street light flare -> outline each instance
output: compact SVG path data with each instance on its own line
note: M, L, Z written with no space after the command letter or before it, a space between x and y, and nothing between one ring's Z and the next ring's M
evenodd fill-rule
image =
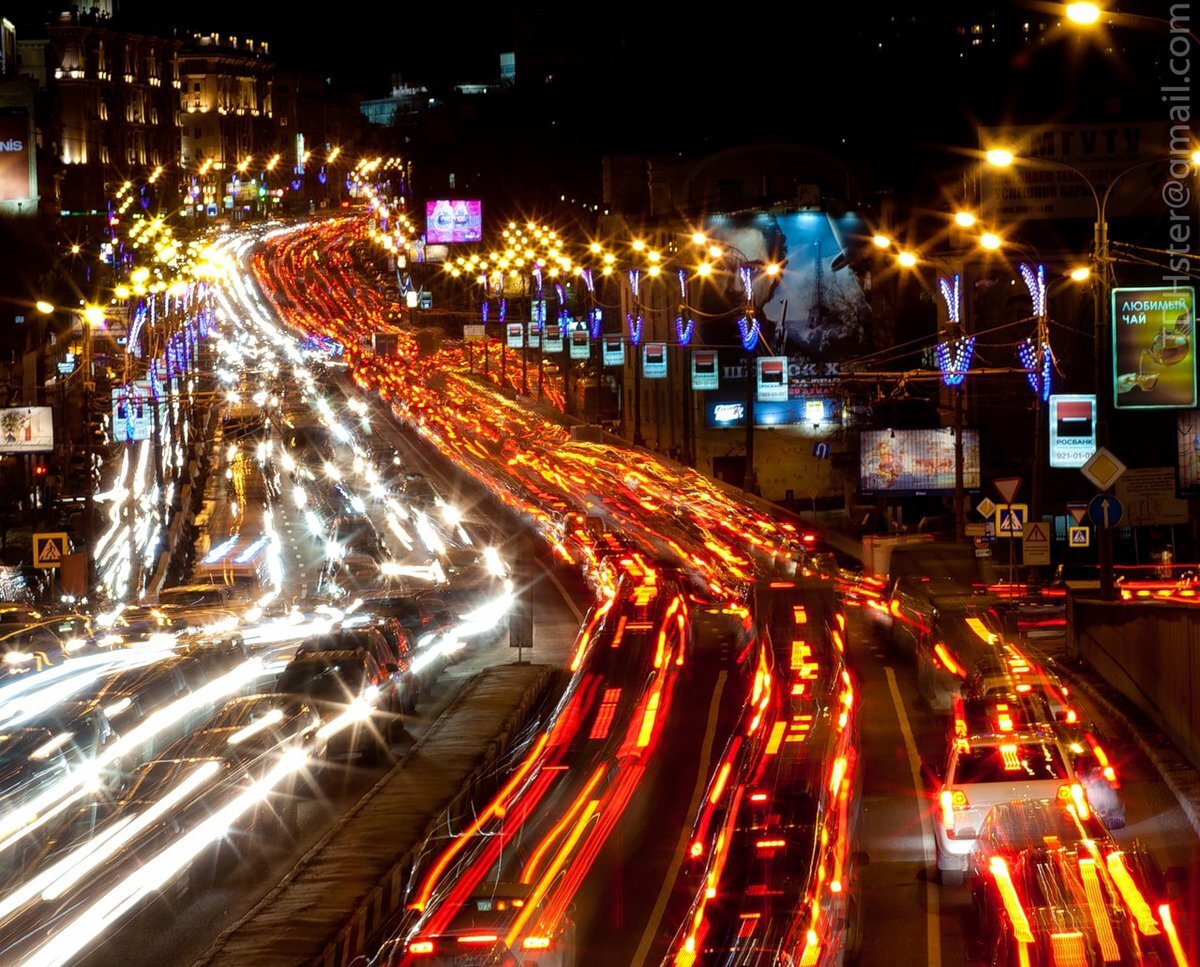
M1065 12L1067 19L1073 23L1084 26L1090 26L1095 24L1099 21L1102 11L1097 4L1090 2L1071 2L1066 5Z
M890 247L893 241L888 236L881 234L875 234L872 238L872 242L875 247L882 249L886 249Z
M1086 266L1081 266L1071 270L1069 276L1073 281L1080 282L1086 281L1090 278L1091 274L1090 268Z
M960 210L955 213L954 218L956 223L960 226L966 228L972 227L976 222L976 217L972 212L965 210Z
M995 167L1007 167L1012 165L1014 161L1014 155L1011 150L1004 148L992 148L987 151L985 156L988 163Z
M906 268L910 268L916 265L917 261L917 257L912 251L904 250L899 253L897 257L897 262L902 266Z
M992 232L985 232L980 237L980 244L985 250L994 251L1000 248L1002 244L1002 240L999 235Z

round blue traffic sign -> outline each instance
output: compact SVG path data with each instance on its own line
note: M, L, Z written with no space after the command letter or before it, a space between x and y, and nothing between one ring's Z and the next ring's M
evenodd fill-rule
M1096 527L1111 528L1119 525L1124 515L1124 509L1122 504L1116 497L1106 493L1100 493L1089 502L1088 509L1088 517Z

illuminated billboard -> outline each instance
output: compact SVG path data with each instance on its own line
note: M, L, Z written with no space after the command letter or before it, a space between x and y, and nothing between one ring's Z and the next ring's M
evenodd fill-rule
M716 390L719 386L719 369L718 354L714 351L706 351L696 350L692 352L691 373L691 381L692 389L698 391Z
M1197 393L1194 322L1195 297L1193 288L1158 287L1154 288L1120 288L1112 290L1112 307L1114 405L1120 409L1192 408L1197 404Z
M32 198L29 114L25 110L12 113L0 113L0 202L27 202Z
M586 360L590 357L591 341L586 327L583 323L575 322L569 336L569 358L573 360Z
M860 432L860 491L864 496L880 494L910 495L945 494L953 492L955 484L955 436L951 428L906 430L900 429L869 430ZM963 432L963 472L965 489L978 489L980 485L980 472L978 431L966 428Z
M1096 397L1092 395L1052 395L1049 401L1050 439L1049 466L1054 467L1081 468L1096 451Z
M506 343L508 348L517 349L523 348L524 344L524 326L520 323L508 323L506 329Z
M661 379L667 377L667 348L665 343L647 343L642 346L643 377L649 379Z
M442 199L426 201L426 244L445 243L469 243L482 241L482 225L481 202L477 200L451 200Z
M758 357L757 362L757 400L765 402L787 401L788 397L788 361L786 357Z
M623 366L625 361L624 338L620 335L609 335L602 336L602 361L604 366L609 367Z
M562 351L564 343L562 326L557 322L549 322L545 324L543 332L543 351L550 353L558 353Z
M797 398L781 401L753 402L754 423L756 427L816 426L841 422L840 406L836 400L812 398ZM732 399L710 400L704 404L705 422L710 429L731 429L745 426L745 401Z
M139 380L122 387L112 389L112 437L115 442L134 442L148 439L151 435L153 427L152 390L149 380Z
M50 451L54 450L53 412L51 407L16 407L0 409L0 453L20 453Z

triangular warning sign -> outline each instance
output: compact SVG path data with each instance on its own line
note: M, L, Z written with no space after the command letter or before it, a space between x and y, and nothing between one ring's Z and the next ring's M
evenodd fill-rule
M40 542L40 547L37 556L42 563L61 562L61 554L57 540L53 538L49 538Z
M1080 505L1068 505L1068 511L1077 524L1082 524L1087 513L1087 504Z
M1025 540L1033 542L1048 542L1048 534L1043 523L1033 523L1029 525L1028 530L1025 536Z
M994 480L994 484L1004 503L1011 504L1022 483L1022 478L1018 477L1010 478L998 478Z

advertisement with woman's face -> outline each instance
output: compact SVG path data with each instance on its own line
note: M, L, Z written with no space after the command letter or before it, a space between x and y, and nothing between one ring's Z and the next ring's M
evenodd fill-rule
M867 348L869 309L864 291L870 285L856 273L848 246L866 230L854 215L834 216L824 212L762 213L712 217L705 226L708 238L727 249L721 272L714 273L715 290L704 301L708 308L723 300L727 308L745 302L743 283L736 270L735 261L751 264L753 300L772 351L780 355L800 356L816 363L832 363L855 357ZM765 268L773 263L781 268L776 275L768 274Z

